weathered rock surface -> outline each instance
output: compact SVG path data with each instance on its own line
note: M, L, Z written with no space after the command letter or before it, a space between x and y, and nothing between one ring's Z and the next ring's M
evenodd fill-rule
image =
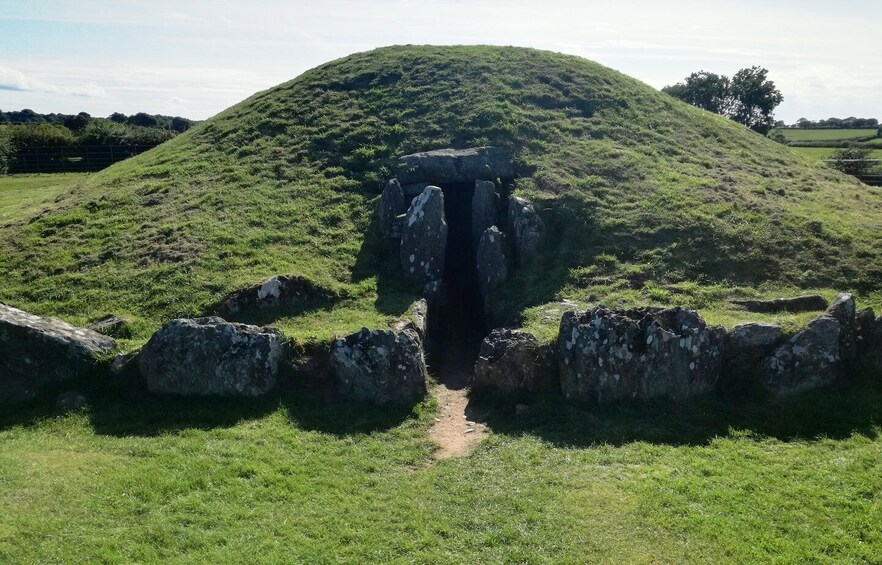
M80 410L88 405L88 398L80 392L71 390L62 393L57 396L55 403L56 409L64 412Z
M876 317L872 309L868 308L861 311L856 315L857 361L861 367L875 372L882 373L882 316Z
M476 255L476 265L479 287L485 303L489 300L492 294L508 277L509 261L507 244L505 235L497 227L493 226L485 230L480 237Z
M394 331L399 332L408 329L412 329L416 331L423 343L425 343L428 326L428 301L424 298L414 302L410 308L410 316L390 322L390 326Z
M825 313L836 319L840 324L840 334L839 338L840 348L840 356L845 363L849 363L854 360L857 352L856 331L855 325L856 305L853 296L848 293L840 293L827 309Z
M402 230L400 253L402 267L408 277L423 284L436 280L441 280L443 275L448 229L444 214L444 201L441 189L430 185L410 204Z
M503 148L486 146L459 150L446 149L417 153L399 158L397 165L398 173L397 177L404 185L420 182L427 182L440 184L473 182L479 180L509 179L514 177L514 169L512 164L510 151Z
M495 329L483 340L475 367L474 387L478 389L485 388L492 388L504 393L522 392L535 392L554 389L556 382L556 369L548 347L542 347L533 335L524 331L508 329Z
M101 334L115 338L126 338L131 337L131 331L126 320L116 316L110 316L106 318L90 324L89 328Z
M711 391L717 383L721 373L722 353L725 331L718 327L708 327L696 312L679 308L666 309L646 308L627 310L614 310L598 307L588 312L565 312L561 320L558 347L561 388L565 397L572 400L604 403L621 399L645 400L658 397L681 399Z
M788 312L795 313L817 311L824 311L828 306L826 299L819 295L807 295L804 296L766 300L747 299L743 300L733 300L732 303L743 307L750 312L765 313Z
M509 198L507 218L507 225L508 231L514 251L516 263L522 265L529 262L537 253L541 245L545 230L543 222L536 212L532 204L522 198L513 196Z
M480 239L485 230L493 226L497 223L498 208L499 197L494 184L488 181L476 181L472 201L472 235L474 242L473 249L477 250Z
M396 234L396 218L407 211L407 203L401 186L397 179L392 179L387 184L381 194L377 207L377 217L380 229L384 238L389 239L393 239L401 234Z
M834 382L842 373L842 360L840 354L840 336L842 327L839 321L829 314L823 314L815 319L764 359L762 366L764 386L776 396L783 396L828 385Z
M415 197L422 193L425 188L431 184L427 182L417 182L402 186L402 190L406 201L410 201Z
M283 308L293 314L333 299L332 293L319 287L307 278L297 275L275 275L262 282L234 292L225 298L215 310L217 314L226 320L241 321L251 321L256 318L260 318L263 312L274 309Z
M276 330L226 321L217 317L172 320L156 332L142 349L138 357L138 364L150 392L191 396L213 395L230 396L256 396L267 392L275 386L284 352L283 342Z
M427 394L427 371L420 337L414 329L408 329L398 332L390 330L370 330L365 328L345 338L336 340L332 346L330 364L339 391L346 400L379 404L398 404L416 402Z
M115 340L88 329L76 327L57 319L40 317L0 303L0 403L17 403L33 399L54 385L74 379L95 365L97 357L107 353L115 348Z
M764 323L746 323L738 325L726 336L722 379L726 386L732 388L738 388L760 377L761 364L763 360L783 340L783 331L779 325Z

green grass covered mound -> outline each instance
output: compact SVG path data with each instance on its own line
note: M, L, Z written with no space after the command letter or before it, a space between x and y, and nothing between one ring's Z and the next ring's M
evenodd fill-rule
M371 222L374 201L398 155L438 148L495 144L512 148L523 173L513 188L533 199L549 227L548 250L537 263L517 272L494 307L499 317L511 320L564 297L579 301L680 303L709 308L732 293L764 293L811 288L852 290L874 298L882 285L882 194L721 117L690 107L629 77L584 59L522 48L478 47L392 47L355 55L318 67L291 81L254 96L151 151L88 178L37 211L30 208L15 218L0 216L0 300L42 314L58 315L79 324L112 312L132 319L137 342L146 338L165 319L203 314L227 293L277 273L300 273L341 298L334 305L277 323L290 335L307 340L378 324L402 313L418 290L397 282L393 260L381 258Z

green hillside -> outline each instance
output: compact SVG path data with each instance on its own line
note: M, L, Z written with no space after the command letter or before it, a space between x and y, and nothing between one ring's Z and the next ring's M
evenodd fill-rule
M795 288L850 289L872 298L882 285L882 194L723 118L685 105L631 78L583 59L517 47L405 47L383 48L325 64L289 82L257 94L157 148L86 179L42 209L0 222L0 300L38 313L57 315L79 324L112 312L134 320L135 341L144 340L166 318L204 313L226 293L276 273L300 273L340 297L332 307L277 322L290 336L319 339L398 316L419 290L399 283L393 261L380 257L372 224L372 207L396 156L429 149L493 144L512 148L522 173L514 189L533 199L550 230L542 260L514 275L495 307L500 318L514 321L525 310L558 300L681 303L711 309L731 293L766 293Z

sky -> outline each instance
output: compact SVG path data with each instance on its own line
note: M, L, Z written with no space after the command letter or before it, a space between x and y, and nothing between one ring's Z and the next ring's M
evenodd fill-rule
M143 111L203 120L255 93L290 79L315 66L352 53L393 44L482 44L528 46L586 57L659 88L681 80L693 71L704 70L731 75L742 67L763 65L785 97L775 116L791 124L799 118L882 117L882 0L604 0L262 0L235 2L212 0L0 0L0 109L71 113L82 111L101 117L117 111L129 114Z

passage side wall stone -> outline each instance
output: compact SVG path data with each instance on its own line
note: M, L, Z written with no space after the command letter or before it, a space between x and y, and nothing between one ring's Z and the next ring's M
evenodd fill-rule
M440 187L429 186L410 204L402 229L400 252L401 265L407 277L423 284L442 279L444 268L448 229L444 214L444 199Z
M507 222L508 234L514 250L515 261L517 265L522 265L527 263L535 257L541 245L545 231L544 224L536 212L532 204L523 198L511 196L508 203Z

